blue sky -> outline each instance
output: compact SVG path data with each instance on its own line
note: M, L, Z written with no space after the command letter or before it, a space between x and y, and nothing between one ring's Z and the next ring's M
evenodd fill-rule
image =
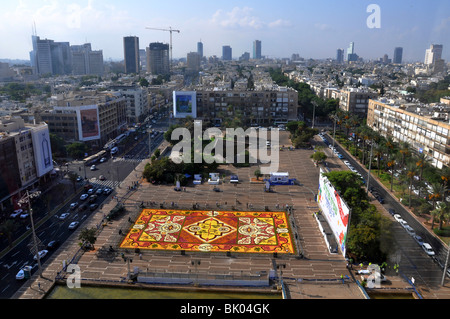
M94 50L103 50L104 59L123 59L123 37L130 35L139 36L141 50L151 42L169 42L169 33L144 29L148 27L180 29L181 33L173 33L173 53L175 58L185 57L188 52L196 51L196 43L201 39L204 44L205 56L222 56L222 45L230 45L233 50L233 57L237 58L245 52L252 52L252 42L257 39L262 41L262 54L271 57L289 57L295 52L306 58L335 58L337 48L347 48L351 41L355 42L355 53L367 59L381 58L386 52L391 58L395 47L400 46L404 48L404 60L423 61L426 49L431 43L444 44L443 57L450 62L450 0L397 0L393 1L379 0L314 0L270 0L221 1L191 0L116 0L0 0L0 32L2 39L0 46L0 58L11 58L28 59L31 48L32 25L34 21L38 36L58 41L67 41L73 44L91 43ZM366 21L370 14L367 10L368 4L376 4L380 7L381 28L368 28Z

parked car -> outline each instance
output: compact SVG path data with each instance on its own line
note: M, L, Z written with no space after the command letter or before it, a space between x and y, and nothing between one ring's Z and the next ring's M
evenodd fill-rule
M422 238L420 237L422 236L416 235L412 237L414 238L414 240L421 246L422 246L424 242Z
M411 226L407 225L404 226L404 227L406 231L409 235L413 236L415 235L415 231L414 230Z
M76 222L72 222L68 227L68 229L72 230L78 227L79 223L78 221L74 221Z
M396 214L393 215L393 216L396 221L399 222L402 220L403 220L401 216L402 215Z
M396 213L394 209L390 208L389 207L388 211L393 217Z
M428 243L424 243L422 246L423 250L425 251L427 255L432 256L436 255L435 254L435 253L432 248Z

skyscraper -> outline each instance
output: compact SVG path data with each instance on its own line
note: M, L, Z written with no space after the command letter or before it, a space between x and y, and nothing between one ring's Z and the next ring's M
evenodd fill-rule
M134 73L138 74L140 70L139 47L139 37L134 36L123 37L124 55L125 73Z
M402 47L396 47L394 51L394 55L393 62L395 64L400 64L402 63L402 59L403 49Z
M429 49L426 50L425 61L423 62L427 65L431 65L436 62L436 61L441 59L442 55L443 47L443 45L436 44L432 44Z
M156 75L161 75L170 74L170 63L169 56L170 58L169 48L169 44L157 43L151 43L147 49L147 72Z
M260 40L255 40L253 43L253 59L261 59L261 53L262 49L261 42Z
M201 59L202 59L204 55L203 50L203 44L201 41L197 43L197 53L199 54L200 58Z
M223 46L223 48L222 59L226 61L231 61L232 59L232 48L229 46Z
M94 75L103 75L104 71L103 62L103 55L102 50L92 51L90 43L86 43L82 45L74 45L70 46L71 50L72 60L72 74L77 75L93 74Z
M344 58L344 50L342 49L337 49L337 54L336 59L337 63L341 64L342 62L343 64Z
M47 74L71 74L71 63L70 44L67 42L56 42L47 39L41 40L38 36L32 35L33 51L30 53L31 63L36 74L42 75Z

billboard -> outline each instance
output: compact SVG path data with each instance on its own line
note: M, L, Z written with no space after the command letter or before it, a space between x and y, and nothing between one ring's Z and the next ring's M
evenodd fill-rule
M350 210L347 205L326 177L322 175L324 172L321 168L319 179L319 188L317 200L322 211L338 243L344 258L346 254L346 244L348 228Z
M173 112L175 118L185 118L188 116L195 118L197 117L196 93L195 91L194 91L173 91Z
M98 105L89 105L87 106L80 106L77 110L78 129L79 135L79 141L89 141L93 140L100 139L100 129L98 109Z
M31 134L32 137L34 154L36 169L38 177L42 176L53 170L53 162L50 141L48 126L44 124L43 126L33 130Z

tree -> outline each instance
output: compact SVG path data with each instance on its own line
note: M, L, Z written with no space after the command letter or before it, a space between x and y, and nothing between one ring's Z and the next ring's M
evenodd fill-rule
M63 138L60 136L56 134L52 133L49 134L50 137L51 149L54 157L59 156L65 156L67 151L65 146L65 142Z
M86 153L87 153L89 149L86 144L79 142L75 142L67 146L67 152L69 156L75 159L79 159L84 158L85 154Z
M97 238L96 236L97 230L95 227L90 229L86 228L82 229L79 235L78 239L81 240L81 244L88 242L92 247L93 248Z
M258 169L254 171L254 175L256 176L257 180L259 180L259 178L263 176L263 175L259 169Z
M411 208L411 197L412 187L414 179L414 177L416 174L417 169L415 164L413 163L409 163L407 166L407 175L409 182L409 208Z
M149 82L147 79L143 78L142 77L139 81L139 85L143 87L148 87L150 83Z
M325 153L318 151L316 152L310 156L313 160L316 165L319 165L317 164L321 163L327 159L327 157Z
M78 174L75 174L77 173L71 171L71 172L68 173L69 180L71 181L73 186L74 192L75 194L77 191L76 184L77 182Z

